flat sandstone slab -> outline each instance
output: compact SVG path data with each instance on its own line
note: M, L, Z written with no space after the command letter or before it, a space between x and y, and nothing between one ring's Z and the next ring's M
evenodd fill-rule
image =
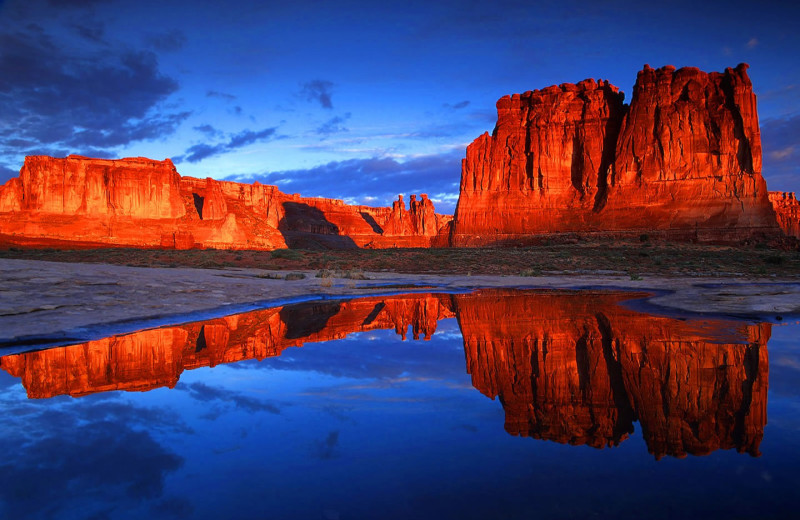
M80 340L97 337L98 331L118 334L158 325L179 323L295 301L329 297L412 291L407 285L424 285L427 291L461 291L477 288L519 287L557 289L605 288L650 292L654 295L636 304L657 312L750 317L767 320L796 319L800 312L800 283L776 280L719 283L719 279L685 278L651 278L632 280L627 276L542 276L538 277L417 275L386 273L367 273L369 280L329 279L315 278L316 271L305 271L306 278L298 280L269 279L269 271L250 269L143 268L101 264L64 263L0 258L0 344L7 345L49 336Z

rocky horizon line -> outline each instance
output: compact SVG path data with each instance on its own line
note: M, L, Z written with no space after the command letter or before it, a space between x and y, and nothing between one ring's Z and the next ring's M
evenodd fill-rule
M497 103L498 119L492 134L485 133L468 146L462 168L459 199L453 216L438 214L427 195L411 196L408 210L402 196L390 208L345 204L344 200L284 194L276 186L180 176L171 160L158 161L146 158L94 159L73 154L61 159L44 156L27 156L19 175L0 187L0 236L4 242L35 247L61 240L87 246L251 249L515 246L533 244L548 236L569 234L618 237L652 234L669 240L734 244L772 241L800 236L800 205L793 193L769 192L761 172L761 146L756 101L745 63L721 72L705 73L694 67L645 67L638 74L630 104L623 103L625 95L607 81L585 80L502 97Z

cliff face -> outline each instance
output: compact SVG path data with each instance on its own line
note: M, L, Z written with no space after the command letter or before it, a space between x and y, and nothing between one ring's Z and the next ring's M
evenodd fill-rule
M180 195L179 183L180 177L170 160L157 161L141 158L126 159L117 161L70 156L64 160L42 156L28 157L20 173L21 197L18 201L20 210L56 215L85 215L95 217L111 216L140 218L173 219L183 217L184 210Z
M590 215L603 186L613 157L608 145L615 142L624 113L623 96L610 83L587 80L576 85L568 84L501 98L497 103L498 121L492 136L485 134L468 146L466 159L462 163L462 175L459 199L453 226L453 245L476 245L497 243L530 233L556 232L562 227L579 230L584 227L585 215Z
M800 238L800 205L794 193L790 192L769 192L769 199L776 213L779 225L786 235Z
M637 420L648 448L655 457L701 455L719 449L734 449L757 456L766 420L769 324L756 325L706 320L698 322L652 316L628 310L618 304L631 294L542 292L490 290L462 295L422 294L364 298L343 302L316 302L262 310L208 321L135 333L71 346L0 357L0 368L21 379L31 399L67 394L77 396L112 390L144 390L164 386L173 387L184 370L280 355L285 348L346 337L350 333L381 329L395 330L405 340L409 327L415 339L432 337L439 320L456 316L462 332L467 371L475 388L492 399L499 398L505 412L505 428L510 434L598 448L617 445L632 433Z
M492 136L484 134L470 145L462 165L461 191L451 238L452 245L523 243L541 234L578 232L620 234L656 231L673 238L721 241L736 241L756 235L777 236L779 232L761 172L761 147L755 96L744 64L721 73L704 73L695 68L664 67L656 70L646 66L637 77L630 108L622 104L622 96L610 83L587 80L576 85L565 84L498 100L498 122Z
M251 185L208 179L181 178L170 161L155 161L139 158L112 161L71 156L64 159L28 156L19 176L0 188L0 232L8 241L34 245L57 241L88 245L179 248L272 249L286 247L334 248L355 247L428 247L448 219L435 213L432 203L424 195L418 202L413 195L411 211L397 208L378 208L348 205L339 200L301 197L282 193L275 186Z

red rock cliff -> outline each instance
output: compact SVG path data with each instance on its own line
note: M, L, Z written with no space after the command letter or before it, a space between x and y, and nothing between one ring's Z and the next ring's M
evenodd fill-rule
M587 80L576 85L568 84L501 98L497 103L498 119L493 135L484 134L467 147L467 155L462 164L462 175L459 199L453 226L453 246L501 243L531 234L584 229L602 191L613 156L613 147L624 115L623 96L610 83Z
M664 67L656 70L646 66L638 75L630 107L622 105L622 95L608 83L588 80L575 85L568 84L504 98L498 102L498 122L492 136L481 136L469 146L462 168L461 190L451 237L452 245L474 245L530 242L538 235L573 232L616 234L654 232L678 239L736 241L756 235L775 236L780 235L761 172L761 147L755 96L744 64L721 73L704 73L695 68Z
M779 225L786 235L800 238L800 203L793 192L770 192L769 197L777 216Z
M424 194L419 202L413 195L411 210L348 205L340 200L303 197L281 193L275 186L251 185L208 179L181 178L169 160L159 162L141 158L110 161L71 156L64 159L28 156L19 176L0 188L0 233L6 241L28 245L46 245L54 241L90 245L179 248L271 249L288 247L331 248L362 247L428 247L448 221L446 216L436 214L430 200Z

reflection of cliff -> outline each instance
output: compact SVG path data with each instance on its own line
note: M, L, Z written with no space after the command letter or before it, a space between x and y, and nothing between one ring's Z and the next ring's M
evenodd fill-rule
M462 295L419 294L387 297L372 297L342 302L316 302L263 310L202 322L141 332L77 345L0 358L0 368L21 379L31 399L65 394L76 396L111 390L142 390L175 385L183 370L279 355L285 348L306 343L340 339L354 332L391 328L404 337L410 325L414 339L432 336L440 319L456 315L463 335L467 368L475 388L491 398L499 397L506 414L506 429L510 434L596 447L613 446L627 438L638 420L646 443L655 457L705 454L717 449L731 449L757 455L766 419L769 324L753 325L719 321L694 321L652 316L625 309L617 304L630 294L501 291L495 290Z
M616 305L625 295L541 294L534 298L522 293L487 292L455 297L455 310L463 334L468 371L475 387L490 398L498 395L506 413L506 429L510 434L598 447L617 445L633 431L633 422L638 420L651 453L659 458L665 455L680 456L705 454L714 450L734 448L757 456L765 422L768 379L767 346L770 324L749 325L721 322L693 322L641 314Z
M45 398L65 394L77 396L112 390L142 391L164 386L173 387L184 370L280 355L285 348L316 342L340 339L351 333L379 329L394 329L404 338L410 325L415 338L432 335L440 319L451 317L450 296L420 295L368 298L342 302L309 303L269 309L184 325L144 331L71 346L2 357L0 367L15 376L21 378L30 398Z

